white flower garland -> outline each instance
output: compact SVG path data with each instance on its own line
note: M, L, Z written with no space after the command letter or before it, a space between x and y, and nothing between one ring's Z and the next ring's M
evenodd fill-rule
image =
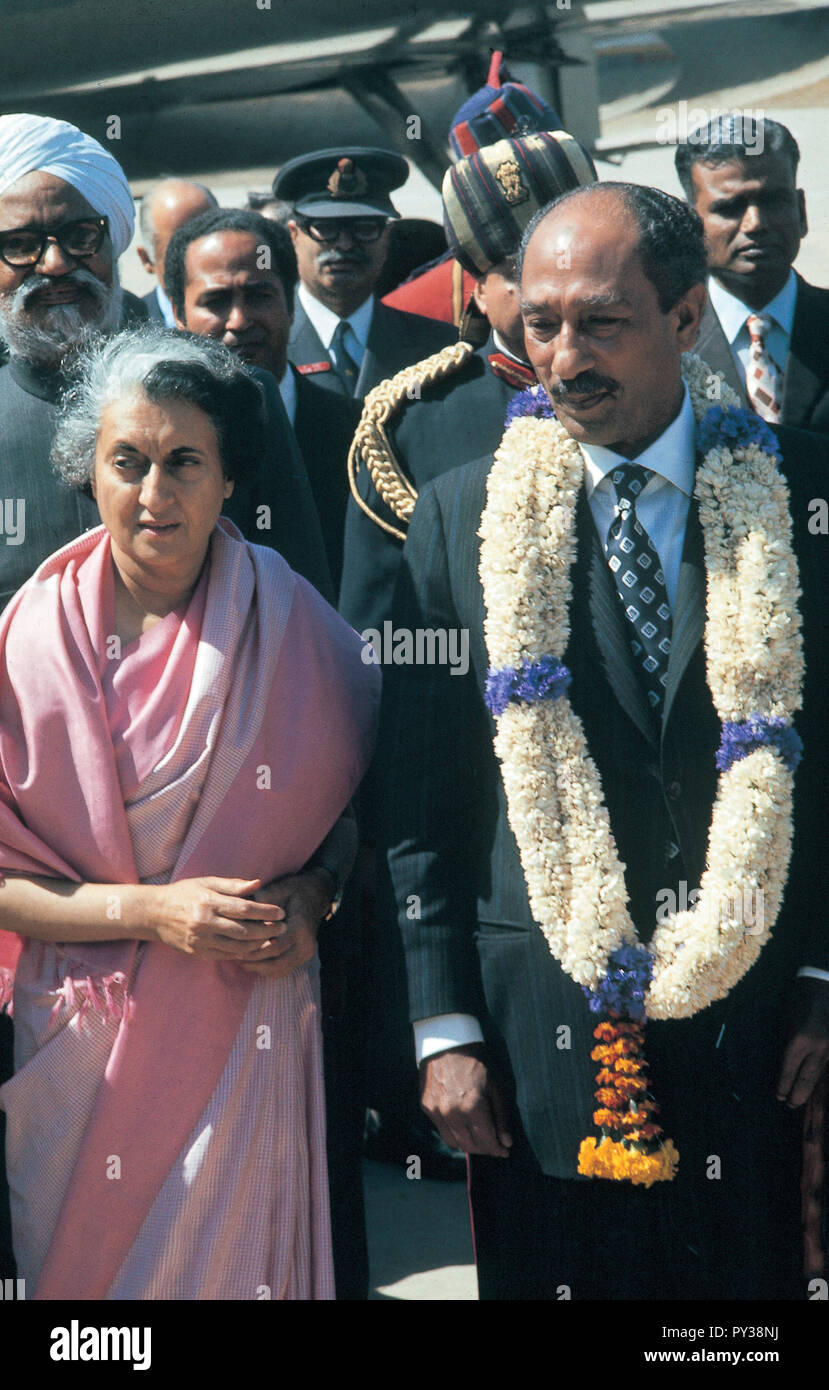
M581 985L595 990L607 973L610 955L621 946L639 941L628 911L624 872L611 831L598 771L587 749L583 728L566 695L527 703L511 701L498 719L495 743L533 914L562 968ZM797 563L792 549L787 487L773 455L752 443L732 450L722 444L709 450L697 471L695 488L704 540L707 587L705 646L708 682L719 720L740 723L752 717L791 719L801 700L803 664ZM707 861L696 906L661 921L649 944L654 970L644 1005L649 1018L686 1018L727 994L758 957L778 914L791 854L793 777L776 747L761 745L720 775L710 830ZM571 568L576 556L575 508L585 469L579 446L555 419L519 417L507 429L488 481L488 501L482 518L480 571L486 609L485 636L491 669L516 668L551 657L564 658L570 631ZM705 389L712 373L700 359L688 353L682 363L698 425L712 406ZM763 903L763 930L747 934L744 907L747 900ZM735 394L723 384L721 406L740 406Z

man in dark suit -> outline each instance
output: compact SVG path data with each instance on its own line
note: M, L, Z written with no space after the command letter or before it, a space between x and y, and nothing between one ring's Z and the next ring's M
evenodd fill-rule
M346 526L346 559L340 601L340 611L358 632L380 628L388 617L402 544L419 488L440 474L495 450L502 434L506 409L514 394L537 381L525 355L515 259L523 231L538 210L565 189L596 179L591 158L573 138L559 131L501 140L455 162L443 182L443 209L447 243L457 262L475 277L470 302L465 308L466 337L429 362L415 364L398 383L390 412L388 395L365 406L361 419ZM402 482L396 498L384 501L383 476L388 467Z
M810 285L791 268L807 229L805 193L795 185L800 152L792 134L776 121L726 114L695 131L676 149L676 169L687 198L704 222L708 255L709 299L701 326L697 351L751 407L767 421L829 433L829 290Z
M178 327L220 339L244 360L273 375L307 470L321 527L335 596L338 592L342 564L345 509L348 492L346 460L359 413L356 401L323 390L297 373L286 360L297 274L296 261L288 233L277 223L249 210L217 209L190 220L172 237L164 269Z
M392 309L376 300L374 292L388 250L388 221L399 216L390 199L390 192L405 182L409 169L403 157L381 149L346 147L321 151L289 161L274 178L274 196L293 205L293 216L287 224L297 256L300 282L289 344L289 357L303 376L310 376L327 390L362 399L375 385L456 339L452 326Z
M170 329L175 326L172 305L164 283L164 267L167 249L171 238L178 228L199 214L218 207L217 200L209 188L195 181L173 178L165 178L151 185L142 196L139 212L139 225L142 241L136 248L139 259L146 270L155 277L157 284L142 298L150 318L164 322Z
M387 666L385 756L389 855L407 952L411 1011L421 1058L422 1103L446 1141L470 1152L472 1206L481 1297L510 1299L803 1298L799 1257L801 1106L808 1099L829 1055L829 958L820 867L821 810L828 760L824 713L827 663L826 580L822 538L812 533L810 504L829 484L829 448L813 434L778 430L801 577L806 680L799 728L807 751L796 780L794 849L784 907L761 956L727 997L689 1018L647 1022L645 1048L664 1130L680 1151L679 1175L649 1188L577 1176L579 1143L594 1131L593 1015L582 990L552 956L531 911L493 743L494 726L484 696L488 669L478 533L492 460L485 459L436 480L422 492L406 541L393 616L395 630L468 633L469 670L433 662ZM552 652L571 672L570 700L599 773L638 938L649 942L666 889L679 901L700 883L717 777L714 763L721 732L706 681L703 541L693 496L697 451L693 410L680 375L681 354L694 346L705 301L703 228L695 214L667 194L630 185L597 185L563 195L525 233L521 284L527 353L562 426L582 449L585 482L575 507L576 548L567 650ZM633 605L620 602L612 570L613 538L626 515L611 477L642 466L636 518L643 554L656 548L673 633L657 699L642 666ZM559 843L565 828L549 826L538 834Z

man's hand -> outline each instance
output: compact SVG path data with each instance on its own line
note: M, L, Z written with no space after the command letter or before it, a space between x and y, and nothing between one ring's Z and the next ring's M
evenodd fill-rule
M241 968L274 979L284 978L314 957L320 925L331 907L331 877L324 869L314 868L295 875L283 877L264 886L255 896L269 903L275 903L285 910L284 920L276 924L261 947L262 961L255 964L247 963Z
M504 1104L500 1086L481 1058L481 1050L477 1045L445 1051L427 1059L421 1065L421 1105L447 1146L473 1153L507 1158L513 1141L508 1129Z
M807 1102L829 1058L829 982L807 978L799 980L794 1030L784 1054L777 1090L777 1098L795 1109Z

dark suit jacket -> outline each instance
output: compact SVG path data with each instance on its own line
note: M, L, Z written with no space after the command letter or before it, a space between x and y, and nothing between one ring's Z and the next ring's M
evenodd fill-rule
M335 599L321 527L308 475L295 435L288 420L275 378L267 370L250 367L264 394L268 435L264 459L257 474L238 484L222 509L239 527L246 539L278 550L293 569L309 580L330 603Z
M424 389L420 399L403 402L384 428L396 458L417 489L441 474L496 450L501 439L507 407L516 390L492 372L487 358L496 348L491 337L455 373ZM339 611L358 632L380 627L390 615L392 598L403 542L376 525L350 496L346 514L345 553ZM374 512L401 530L401 522L380 499L366 467L361 467L357 475L358 491Z
M121 327L134 327L147 322L149 317L143 300L130 292L124 290L123 298Z
M156 294L155 288L141 297L141 301L146 307L148 319L163 322L163 316Z
M393 309L376 300L368 338L354 394L361 399L375 386L405 367L421 360L457 339L457 330L451 325ZM311 374L315 383L346 396L351 394L297 298L288 351L289 360L297 366L325 362L330 363L329 368Z
M94 501L62 482L52 468L49 460L58 405L65 383L62 374L34 369L16 357L0 369L0 464L5 495L24 507L25 529L21 544L0 543L0 609L48 555L101 521ZM248 540L278 549L293 568L314 584L330 602L333 594L321 530L307 473L272 374L255 369L265 400L268 432L264 462L254 475L238 482L224 509Z
M484 459L440 478L423 490L403 554L393 614L394 627L469 630L470 670L456 675L445 665L385 666L385 725L380 757L386 775L385 826L409 973L410 1010L413 1020L453 1011L478 1015L536 1157L547 1174L575 1178L579 1141L591 1133L596 1065L590 1061L594 1023L582 992L555 962L532 915L492 742L494 725L482 698L487 669L477 534L491 459ZM794 535L801 571L807 678L803 712L796 720L806 748L795 786L795 843L786 900L770 943L731 995L689 1020L648 1023L646 1049L665 1128L683 1152L721 1153L727 1134L744 1136L746 1163L768 1143L770 1091L788 1023L783 1002L800 964L829 968L820 825L828 765L825 721L828 600L823 538L808 533L809 500L827 495L829 447L817 436L780 428L786 472L791 480ZM699 885L717 780L714 762L720 731L706 683L703 657L704 585L701 532L694 507L689 516L675 615L662 736L652 734L632 668L624 621L584 494L577 510L578 541L570 642L563 657L573 676L570 695L601 776L613 831L624 864L632 916L645 940L650 936L659 889Z
M781 420L783 425L829 434L829 290L810 285L797 275L797 292L789 355L785 366ZM722 372L727 382L738 394L743 404L748 405L745 390L734 362L728 342L712 305L708 300L695 350L715 371Z
M321 526L335 596L339 591L343 560L345 517L349 491L347 472L347 457L360 414L360 402L324 389L314 380L300 376L292 367L297 387L297 403L294 430L308 475Z

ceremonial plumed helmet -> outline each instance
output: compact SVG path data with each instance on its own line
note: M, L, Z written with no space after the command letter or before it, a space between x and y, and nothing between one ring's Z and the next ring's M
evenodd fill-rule
M452 161L466 157L483 147L507 138L522 138L529 134L560 129L562 122L555 110L523 84L514 82L510 79L501 51L495 51L492 56L486 84L466 100L454 116L449 136Z
M292 159L282 167L273 182L273 196L292 205L296 213L310 218L382 216L395 218L399 216L390 199L390 192L405 183L409 173L407 161L399 154L379 148L350 146L319 151Z
M598 176L590 156L574 138L562 130L538 133L519 139L506 139L481 149L450 167L444 178L442 190L445 230L450 252L474 277L479 277L517 251L523 231L538 210L567 190L595 182Z

